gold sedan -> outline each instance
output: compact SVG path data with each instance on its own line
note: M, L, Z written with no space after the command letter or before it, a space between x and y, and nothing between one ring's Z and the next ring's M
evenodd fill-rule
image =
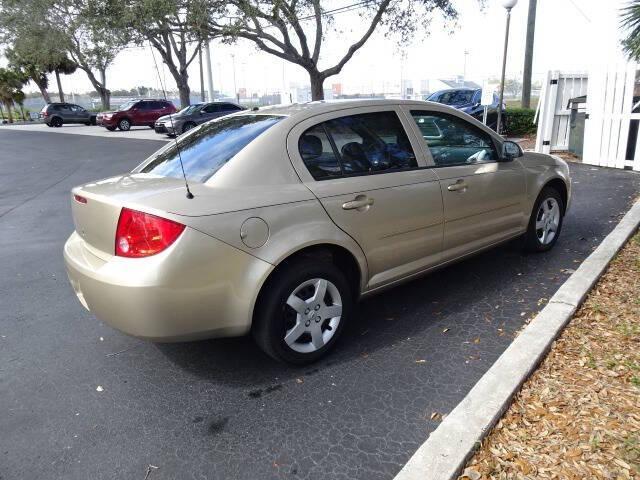
M65 244L64 255L71 284L80 302L95 315L123 332L158 342L252 334L260 346L272 357L297 364L312 362L330 350L354 312L354 302L364 297L519 236L527 249L542 252L554 247L572 194L567 164L554 156L525 152L467 115L440 104L408 101L373 100L348 102L315 102L239 113L200 125L152 155L130 173L73 188L72 197L75 231Z

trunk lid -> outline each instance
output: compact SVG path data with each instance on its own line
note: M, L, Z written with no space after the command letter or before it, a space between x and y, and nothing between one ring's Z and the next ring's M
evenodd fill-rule
M190 224L189 217L197 217L250 209L285 203L309 200L316 198L303 184L294 184L240 187L226 187L212 186L190 181L189 186L195 198L188 200L183 179L145 174L128 174L98 181L77 187L72 190L72 212L76 231L91 247L107 255L113 255L115 250L115 235L120 212L123 207L141 211L177 221L186 225ZM75 194L87 200L85 204L74 198Z

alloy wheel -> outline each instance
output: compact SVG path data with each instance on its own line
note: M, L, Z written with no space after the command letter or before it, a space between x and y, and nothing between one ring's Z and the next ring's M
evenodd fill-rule
M548 245L553 241L557 234L561 216L560 207L556 199L552 197L549 197L541 202L537 213L535 226L537 239L543 245Z
M305 281L296 287L287 299L284 311L286 324L286 330L284 338L285 343L293 350L300 353L312 353L322 348L329 342L336 332L342 316L342 299L337 287L330 281L320 278L315 278Z

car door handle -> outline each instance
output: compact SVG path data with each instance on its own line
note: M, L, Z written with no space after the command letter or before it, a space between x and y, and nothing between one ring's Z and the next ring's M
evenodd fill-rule
M344 210L352 210L356 209L359 210L363 210L367 209L374 204L374 199L368 197L364 195L358 195L354 200L346 202L341 205Z
M457 183L451 184L447 187L448 191L457 192L464 192L468 188L468 184L463 180L461 179L456 182Z

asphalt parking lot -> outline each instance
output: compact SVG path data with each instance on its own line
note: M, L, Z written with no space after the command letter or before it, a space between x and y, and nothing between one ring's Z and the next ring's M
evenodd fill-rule
M134 478L163 479L391 479L440 421L437 415L449 413L512 340L517 331L536 312L612 228L640 191L640 174L573 164L574 202L555 250L544 255L523 255L513 242L365 301L334 352L315 366L299 369L276 363L261 353L249 338L158 345L130 338L99 322L81 307L68 284L62 260L62 245L72 230L68 192L72 186L131 169L163 142L0 129L0 414L0 479L71 479Z
M67 124L55 129L39 122L16 125L1 125L0 129L16 131L64 134L97 136L106 138L119 139L151 140L168 141L172 139L165 135L157 134L152 128L141 126L134 126L127 132L123 132L119 130L109 131L105 128L101 126L88 126L81 124Z

